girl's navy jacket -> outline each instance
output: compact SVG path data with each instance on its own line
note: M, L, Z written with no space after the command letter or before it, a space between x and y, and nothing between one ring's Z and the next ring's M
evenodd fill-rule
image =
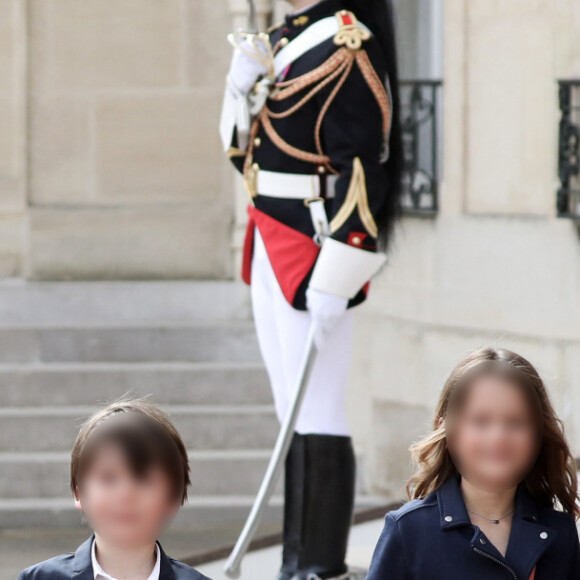
M577 528L571 515L538 505L521 485L517 490L511 532L505 558L477 527L471 524L456 476L451 476L440 488L423 499L411 501L399 509L387 514L384 528L376 548L367 580L529 580L535 568L534 580L580 580L580 546Z

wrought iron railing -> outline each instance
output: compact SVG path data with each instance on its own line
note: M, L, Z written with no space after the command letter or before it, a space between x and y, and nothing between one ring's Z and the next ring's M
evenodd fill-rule
M558 171L560 183L557 195L557 210L560 217L574 218L580 220L580 79L574 80L559 80L559 99L561 114L559 133Z
M439 137L440 133L439 94L442 84L440 80L401 80L400 85L401 113L401 123L404 153L403 206L405 214L434 216L438 210L439 170Z

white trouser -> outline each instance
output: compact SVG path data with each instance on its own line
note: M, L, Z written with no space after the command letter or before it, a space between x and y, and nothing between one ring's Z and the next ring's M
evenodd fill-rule
M256 228L251 276L251 293L254 316L259 344L271 383L278 418L282 423L292 398L310 325L311 318L308 312L294 309L285 299L271 266L261 236ZM346 414L345 393L352 356L353 330L353 310L348 310L339 320L315 361L295 431L302 434L350 435Z

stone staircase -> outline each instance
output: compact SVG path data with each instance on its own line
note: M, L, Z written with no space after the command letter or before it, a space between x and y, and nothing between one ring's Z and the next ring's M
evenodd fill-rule
M70 449L80 423L99 406L123 396L139 397L147 396L170 412L190 451L193 484L189 501L175 525L189 529L223 525L244 520L266 466L278 430L267 379L256 342L246 288L234 282L110 282L30 283L10 281L0 283L0 529L35 527L75 527L81 522L67 487ZM273 521L280 517L281 497L276 496L265 519Z

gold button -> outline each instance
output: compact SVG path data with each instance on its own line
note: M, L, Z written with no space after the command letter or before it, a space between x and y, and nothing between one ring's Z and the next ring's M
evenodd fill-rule
M318 173L321 174L325 174L326 172L326 168L324 166L320 165L319 167L318 165Z
M252 165L252 169L255 171L259 171L260 168L258 163L253 163Z
M260 137L256 137L254 140L254 145L255 147L259 147L261 144L261 139Z
M289 39L285 37L284 37L279 40L281 46L284 47L289 43Z
M356 236L355 235L352 239L352 243L355 245L360 245L362 241L360 237Z

